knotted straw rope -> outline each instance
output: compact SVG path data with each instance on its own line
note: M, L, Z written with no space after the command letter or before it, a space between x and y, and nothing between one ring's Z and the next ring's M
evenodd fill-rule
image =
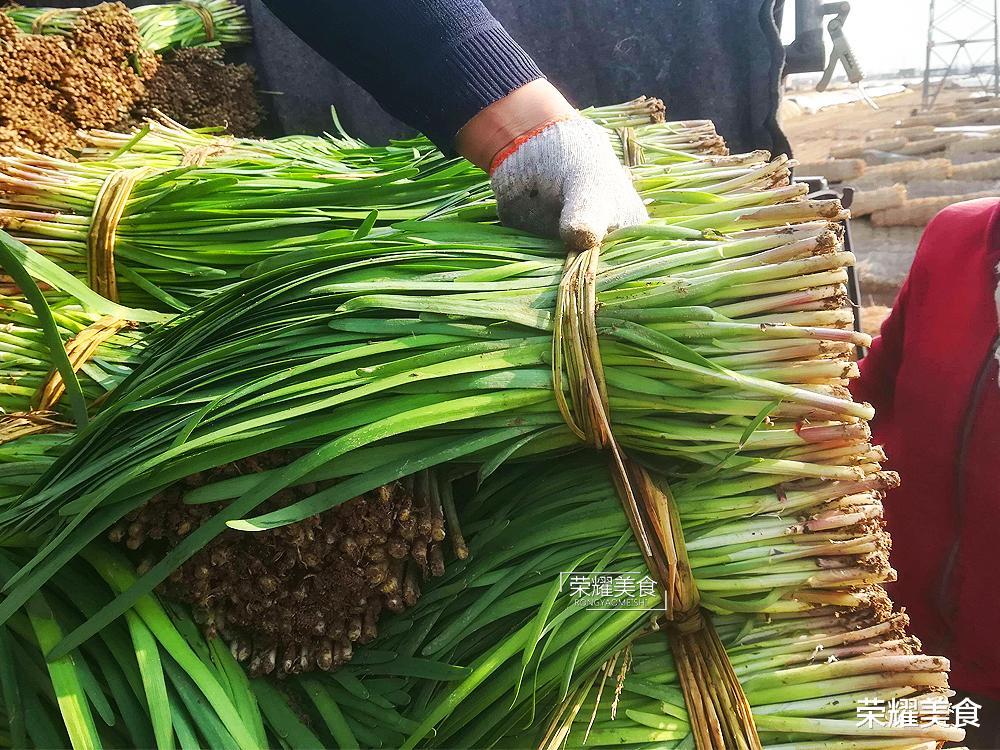
M129 321L111 316L104 316L82 330L66 343L65 350L74 372L78 372L94 355L102 344L123 329L132 325ZM65 384L58 369L54 369L39 391L37 409L41 411L52 411L65 391Z
M92 213L90 229L88 235L88 282L90 287L111 301L118 301L117 279L114 254L117 229L124 212L127 202L136 182L152 172L150 168L143 167L135 169L119 170L113 172L106 178L97 195Z
M598 246L567 257L557 296L552 355L553 386L558 407L568 427L580 440L609 453L612 473L619 498L647 566L663 590L668 635L688 709L692 732L699 750L758 750L762 747L752 717L750 706L716 631L700 607L700 597L689 566L677 507L667 487L653 480L647 470L624 454L613 433L596 320L596 279L599 261ZM569 387L569 399L564 391L564 368Z
M67 9L52 8L42 12L34 19L31 25L31 34L44 34L44 27L50 20L54 20L59 16L67 13Z
M235 143L234 139L219 139L211 144L192 147L183 151L181 163L182 167L193 166L200 167L205 165L209 159L227 154L234 147Z
M632 167L640 165L644 163L644 154L640 145L635 137L635 131L631 126L614 130L619 139L622 149L622 160L626 167Z
M0 416L0 445L16 440L29 435L43 434L62 431L68 431L73 429L73 425L61 420L58 414L47 411L36 410L27 412L14 412Z
M182 0L180 4L194 11L201 19L205 32L207 42L214 41L215 35L214 20L210 10L203 5L197 0Z

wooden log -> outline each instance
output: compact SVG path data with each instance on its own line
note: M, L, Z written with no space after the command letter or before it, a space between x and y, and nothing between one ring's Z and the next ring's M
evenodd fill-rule
M981 180L1000 179L1000 158L996 158L986 160L953 165L951 178L957 180Z
M854 179L862 174L865 168L865 162L860 159L828 159L823 161L802 163L796 166L795 170L797 176L821 176L832 182L841 182Z
M876 211L902 206L907 201L907 190L904 184L895 184L890 186L871 189L858 190L855 194L850 209L853 219L869 215Z
M950 106L965 111L971 108L980 108L986 106L1000 106L1000 99L990 94L984 94L958 99L952 102Z
M974 110L968 114L961 115L952 123L956 126L967 125L1000 125L1000 108L994 107Z
M937 212L949 206L957 203L980 198L995 197L996 193L992 191L962 195L942 196L908 200L898 207L875 211L869 216L873 226L885 227L892 226L925 226Z
M893 127L891 128L879 128L869 131L866 135L866 140L871 141L878 141L898 137L912 138L925 137L934 135L936 128L933 126L920 126L903 129Z
M911 115L895 124L895 128L906 129L915 127L945 125L953 122L957 117L956 113L951 111L944 111L942 112L934 112L918 115Z
M937 180L949 178L952 172L953 166L949 160L941 158L904 161L866 167L864 175L853 183L859 189L890 186L896 183L906 183L913 180Z
M908 155L922 155L946 150L945 148L960 141L965 137L960 133L949 133L943 135L925 139L913 140L898 149L897 153Z
M831 157L839 159L863 158L865 150L874 150L892 152L906 145L908 142L907 137L898 137L875 141L871 141L860 144L845 144L831 148L830 153Z
M1000 134L994 134L982 136L967 135L960 140L949 145L947 148L947 154L960 154L979 153L1000 152Z

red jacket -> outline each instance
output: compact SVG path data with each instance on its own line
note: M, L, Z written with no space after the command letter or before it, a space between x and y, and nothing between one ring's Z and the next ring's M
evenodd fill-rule
M900 473L903 485L886 496L886 515L893 540L892 561L900 575L890 592L897 604L907 607L914 630L929 652L946 655L952 662L952 686L1000 700L1000 390L996 352L998 337L997 266L1000 261L1000 198L960 203L939 213L926 228L907 279L868 356L861 363L861 376L852 389L857 399L871 402L877 409L872 431L888 453L888 467Z

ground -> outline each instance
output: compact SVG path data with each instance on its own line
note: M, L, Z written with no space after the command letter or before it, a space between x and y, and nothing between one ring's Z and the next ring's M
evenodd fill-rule
M874 111L863 100L825 108L817 112L790 114L786 109L782 114L782 125L792 145L795 158L802 162L815 162L829 157L831 147L847 143L862 142L873 129L891 128L899 121L905 120L913 110L920 107L920 92L913 87L900 93L880 97L876 100L880 110Z
M913 85L877 98L877 112L861 100L819 108L823 100L812 92L789 92L781 113L782 125L792 144L794 156L811 175L825 170L831 173L845 166L842 159L827 161L838 148L857 146L870 149L871 145L894 138L906 138L905 146L891 152L870 150L854 155L863 160L861 175L833 186L839 188L857 182L860 196L867 191L904 184L906 194L898 205L852 221L852 233L862 291L862 305L889 306L907 273L924 224L934 212L947 204L971 197L1000 194L1000 142L1000 112L1000 102L994 99L970 103L970 89L944 89L931 113L935 128L915 128L916 118L924 119L919 86ZM921 176L919 167L903 178L878 176L879 170L869 171L881 163L905 161L941 164L943 158L951 162L950 170L959 167L950 177L940 174ZM903 154L915 144L955 134L954 142L922 154ZM975 174L968 174L968 164L990 163L975 167Z

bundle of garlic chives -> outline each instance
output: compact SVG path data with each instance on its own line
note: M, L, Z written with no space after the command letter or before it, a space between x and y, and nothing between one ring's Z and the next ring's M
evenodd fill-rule
M474 169L458 159L444 157L430 141L422 136L392 142L387 146L370 146L345 133L332 109L335 134L320 136L295 135L268 141L214 136L214 129L190 130L164 116L128 134L103 131L89 131L80 135L90 144L82 151L81 158L91 160L114 158L121 166L145 153L173 154L177 158L200 152L208 158L228 157L235 152L246 151L253 153L272 150L306 159L320 158L365 170L377 165L383 170L428 163ZM696 160L702 156L725 153L718 148L719 138L710 121L663 122L663 105L659 100L642 97L627 103L585 109L580 112L608 129L612 144L622 157L621 131L641 125L632 135L640 149L649 149L652 163L669 163Z
M142 166L164 168L184 166L203 166L213 161L263 160L272 159L277 166L284 160L296 159L305 161L315 168L343 174L355 173L359 176L366 174L344 158L344 146L340 140L331 136L290 136L274 139L238 138L226 135L223 128L191 129L161 113L158 119L148 121L127 133L95 129L79 132L80 137L87 144L80 152L80 160L121 168ZM20 152L23 158L28 159L30 152Z
M170 553L125 595L61 644L68 649L209 539L221 522L251 512L257 501L283 487L313 480L370 440L394 440L397 432L435 437L435 448L357 475L294 506L233 524L247 530L293 523L369 487L450 456L493 468L505 458L526 461L571 449L576 442L549 401L547 314L562 267L557 246L502 229L447 222L402 224L395 233L338 242L264 262L255 277L168 332L134 379L30 494L0 516L6 531L55 532L66 517L86 522L95 496L110 520L165 482L277 445L320 438L331 442L287 468L212 486L199 500L231 501L229 509ZM726 237L684 226L705 221L702 214L611 235L600 272L598 321L616 435L673 481L702 602L717 612L799 613L817 607L861 607L873 601L872 584L892 578L877 525L880 509L875 493L890 483L861 423L871 410L848 400L842 386L853 373L845 344L864 343L841 316L843 267L853 261L823 216L840 216L837 206L800 202L728 207L716 222L723 227L760 226ZM565 679L575 685L643 627L649 613L577 614L560 598L565 626L545 649L479 600L444 599L460 613L451 628L420 632L420 653L447 660L461 681L413 685L422 697L397 725L373 733L392 745L412 747L433 728L435 743L473 744L507 734L532 705L554 711ZM580 470L569 474L582 526L565 526L567 546L556 545L551 527L525 511L509 529L498 514L517 510L508 488L504 502L477 501L466 509L469 528L500 529L530 557L548 553L560 569L587 553L600 560L608 544L581 545L618 530L622 556L605 561L612 571L635 575L644 571L613 493L580 495ZM7 610L46 578L45 549L11 584ZM568 502L530 477L523 504L543 515ZM413 653L405 626L371 645L373 655ZM518 656L539 653L532 690L520 696ZM501 555L481 557L480 574L511 562L515 550L500 542ZM539 607L552 583L506 605ZM67 555L88 537L75 533L59 547ZM358 649L360 676L370 676L373 666ZM94 474L96 465L116 466L112 479ZM545 534L545 544L534 548L530 528ZM942 662L933 662L933 679L941 681Z
M646 574L606 475L595 462L580 457L551 462L541 477L529 464L500 470L459 514L473 553L468 561L450 565L444 578L429 584L417 608L387 622L382 635L331 677L319 672L285 681L287 697L266 693L267 700L293 700L298 714L313 718L312 732L297 733L293 748L316 744L343 747L352 734L370 745L403 746L409 732L442 705L452 706L431 744L474 746L499 738L514 746L537 745L554 708L564 707L558 687L571 676L570 705L577 706L566 741L569 747L610 745L636 741L683 742L688 735L687 710L661 633L641 634L645 624L657 611L657 594L641 596L641 602L603 609L599 597L569 583L571 575L595 585L594 570L634 587ZM855 606L824 605L762 616L743 614L718 616L717 623L732 662L746 688L766 747L853 747L848 743L864 741L867 748L920 747L924 737L958 739L961 732L950 728L912 726L888 731L858 725L858 710L867 701L901 699L941 702L947 662L915 654L916 643L905 635L905 616L893 614L884 594L870 587L857 593ZM331 737L321 717L331 699L344 711L343 727ZM268 703L267 729L280 733L284 728ZM356 699L361 696L378 704L377 713L361 709ZM475 677L461 663L490 665ZM465 693L458 704L444 699L457 691ZM386 702L385 690L406 698ZM527 615L529 627L514 628ZM419 658L403 667L409 653ZM198 640L191 629L184 637Z
M137 23L144 47L155 52L178 48L213 45L238 45L250 43L251 27L244 7L230 0L190 0L184 2L140 6L130 9ZM3 10L25 33L48 34L67 34L74 27L80 8L60 8L22 7L16 5Z
M652 123L664 123L666 108L662 100L651 97L641 96L630 101L617 104L601 106L593 106L580 110L583 115L611 129L630 127ZM687 123L679 123L678 126L683 127Z
M500 578L511 601L521 596L527 613L540 608L530 632L535 638L505 651L503 643L485 649L514 663L492 660L490 673L466 696L462 686L440 685L435 697L448 706L452 696L463 695L461 707L439 725L431 746L453 743L488 744L503 735L506 746L585 747L658 742L670 747L692 747L688 711L662 630L643 635L630 627L602 632L597 626L580 639L588 646L575 661L574 677L559 693L547 680L566 676L558 667L558 655L546 663L548 647L556 647L558 629L619 616L647 607L655 618L659 602L643 602L639 581L645 574L623 517L610 512L617 503L606 470L581 457L552 461L541 475L528 464L499 471L460 515L474 561L451 568L437 585L448 588L471 587L494 571L518 571L518 560L530 560L543 533L556 535L548 555L526 567L522 581ZM917 698L948 702L939 691L947 686L947 660L919 655L919 643L906 635L906 617L894 612L880 587L845 576L840 583L829 583L829 592L844 591L843 601L810 603L809 585L790 583L773 590L786 596L749 601L736 613L716 615L716 624L732 664L750 700L764 746L821 747L821 740L846 749L855 741L875 750L962 737L956 728L914 723L889 730L859 724L857 711L870 699ZM432 590L426 595L434 604L419 604L407 617L412 628L435 614L446 622L474 604L477 596L463 593L442 609ZM489 628L493 618L484 610L464 630L465 647L471 646L479 629ZM370 646L392 650L413 641L407 630ZM440 647L454 648L463 641L430 638L419 653L434 655ZM836 571L835 558L803 554L816 571ZM818 502L828 502L853 488L833 482ZM605 652L607 660L587 678L585 662ZM561 532L594 554L573 559L574 545L561 539ZM716 481L703 488L706 497L725 490L726 482ZM554 707L552 721L527 721L532 709L545 716ZM753 536L753 511L744 510L740 520ZM767 577L770 564L765 555L756 564L758 576ZM514 618L515 606L504 599L495 605ZM486 709L492 700L508 711ZM564 512L566 524L549 524ZM526 671L518 656L529 652ZM929 705L913 718L926 718ZM776 601L795 606L774 607ZM699 588L709 581L699 576Z
M210 413L170 452L158 445L185 422L176 418L199 402L191 389L203 376L179 370L211 363L211 387L244 394L224 407L225 421L235 419L243 399L251 410L259 377L268 380L273 346L280 350L281 389L267 388L275 412L253 418L226 439L230 457L294 440L296 420L324 407L326 400L307 397L321 384L310 385L313 351L329 351L336 360L347 358L340 374L326 367L323 377L355 385L333 400L361 397L369 388L399 390L393 419L405 420L406 404L448 403L448 410L435 405L428 428L456 420L475 435L506 429L511 409L526 410L516 423L536 435L529 453L573 444L549 398L550 381L544 375L551 306L562 265L557 245L494 227L417 221L399 235L334 243L264 263L277 268L232 292L241 298L236 308L225 290L211 308L227 319L218 331L215 315L203 313L169 330L133 380L136 395L121 390L96 419L85 451L72 453L52 470L58 475L77 462L89 463L92 449L116 452L125 439L115 424L122 407L145 388L183 382L184 397L157 396L158 408L144 411L143 434L158 434L149 451L131 450L114 461L123 475L139 481L154 464L196 451L168 471L152 473L155 482L167 481L172 472L195 473L208 457L194 447L211 444L221 426ZM624 444L698 470L717 471L721 478L755 473L779 482L801 477L852 480L865 476L866 466L841 465L818 454L787 458L734 454L731 436L717 450L680 452L668 442L650 446L648 433L669 429L669 423L643 402L668 403L675 398L707 404L704 420L719 409L714 400L779 401L799 416L832 425L818 445L841 444L837 425L870 416L872 410L838 395L844 365L819 373L785 364L780 379L749 366L721 367L662 331L685 321L718 327L713 334L744 343L796 339L854 343L865 339L845 328L738 322L712 311L711 304L747 295L762 297L837 279L850 256L837 252L759 265L781 247L793 255L809 251L793 231L686 247L680 242L654 243L656 228L632 239L612 237L600 279L598 326L607 334L602 349L607 361L611 405ZM75 491L62 480L57 497L42 487L15 513L0 519L21 529L45 529L58 518L48 510L73 501ZM307 503L241 522L241 528L264 528L293 522L317 509ZM373 352L400 346L431 362L442 356L450 364L409 371L405 358L394 365ZM675 279L670 270L734 263L750 265L713 276ZM275 326L286 331L259 350L235 347L233 337L254 337ZM93 480L86 469L63 475L72 485ZM301 361L303 382L297 386L288 374L289 363ZM192 358L191 346L224 347L215 354ZM369 374L363 340L371 343L376 370ZM480 381L479 368L510 373ZM115 445L97 438L106 429L116 429ZM804 445L808 440L792 431L781 439ZM258 293L269 299L266 310L251 302ZM465 393L478 406L467 412L458 411L466 401ZM745 431L754 418L734 422ZM167 342L189 342L175 352ZM294 482L299 468L281 475ZM452 322L440 321L441 315L459 316ZM467 451L476 441L461 439ZM632 408L618 410L619 399Z
M170 166L182 150L212 148L213 137L152 124L144 135L134 139L123 167L117 159L72 163L38 155L0 159L0 225L83 280L91 273L95 219L107 204L105 184L124 169L134 178L115 226L113 247L103 247L104 262L113 261L122 302L134 306L181 309L236 279L244 266L281 253L345 236L371 217L380 224L425 217L467 216L471 210L488 218L493 211L484 174L463 162L429 166L419 159L398 170L367 156L367 169L351 169L327 150L297 142L241 143L202 166ZM675 230L679 236L695 237L718 217L723 231L809 217L811 206L788 202L802 194L802 186L775 187L788 179L786 159L769 162L758 156L737 166L719 167L714 160L644 168L637 185L651 203L651 213L667 222L694 228ZM397 152L385 157L400 165Z
M462 200L471 190L481 188L482 175L422 176L413 168L370 176L324 169L289 157L242 157L214 166L128 172L132 181L113 235L113 246L100 246L104 262L115 269L122 302L128 305L180 309L236 279L247 265L294 248L350 235L370 216L382 223L418 218ZM35 157L4 160L0 168L0 182L5 192L0 205L0 225L81 279L87 279L92 270L93 236L107 202L102 188L116 172L114 167L90 162L75 164Z
M154 51L208 45L247 45L251 39L252 28L243 6L231 0L196 0L174 4L140 6L132 9L145 46Z
M852 610L828 607L766 623L755 616L735 616L717 621L733 665L746 691L764 747L773 750L822 750L826 748L885 750L892 748L938 748L943 741L960 741L965 731L942 721L942 711L947 711L947 659L921 655L917 641L905 635L906 616L868 606ZM587 691L576 699L579 709L568 726L567 747L602 747L636 743L672 743L689 738L688 710L675 680L672 657L663 653L661 634L653 633L640 637L606 663ZM630 667L624 675L611 668L627 660ZM893 721L886 711L891 709L897 718ZM881 704L884 716L876 715Z
M416 652L438 659L434 678L411 674L393 688L419 700L392 713L391 727L346 717L348 729L391 746L413 746L433 728L427 743L471 745L508 736L519 719L554 711L565 684L581 690L590 674L642 630L648 613L577 614L556 591L559 615L540 612L555 584L536 586L540 554L561 571L584 555L618 573L640 575L644 570L615 499L608 482L576 468L558 472L550 457L576 445L555 410L531 392L550 389L544 343L535 350L531 333L545 332L561 265L557 248L513 232L461 224L402 225L399 232L324 245L263 263L259 283L222 297L167 337L140 378L110 406L113 415L42 480L78 496L63 512L86 514L82 488L95 480L87 449L116 467L118 486L150 492L155 484L206 468L205 450L219 463L272 445L288 412L359 457L358 440L396 440L376 419L380 407L404 434L427 432L438 443L427 453L399 454L406 468L459 455L489 473L505 460L523 460L527 486L519 505L506 472L459 515L468 532L487 530L475 572L491 594L520 554L530 561L498 615L458 565L442 582L470 596L428 589L425 614L436 627L412 629L420 608L391 626L344 671L373 686L385 678L377 666ZM842 269L854 259L840 251L838 232L823 221L843 215L836 205L805 202L779 184L786 178L758 159L706 159L696 190L681 181L678 196L669 173L645 171L659 223L613 235L602 255L599 322L616 435L672 481L696 581L730 646L758 622L744 613L763 613L789 630L770 625L761 630L781 640L796 632L814 640L832 621L882 628L882 620L864 620L863 608L881 609L877 583L890 580L877 493L893 483L859 419L871 411L850 401L843 386L854 372L849 345L866 341L846 328ZM906 638L879 639L872 633L858 659L838 668L810 664L796 649L764 648L760 662L731 650L755 707L811 699L846 678L852 691L897 670L904 690L945 685L942 660L913 658ZM342 464L332 453L313 462L199 488L197 502L233 500L237 507L264 484L270 489L321 479ZM767 742L851 735L844 720L836 724L779 713L761 720ZM59 526L50 511L64 499L46 491L21 500L2 521L35 533ZM336 501L336 492L236 525L245 529L287 524ZM124 448L130 432L169 440L169 463L145 445L148 466ZM336 692L335 681L318 677L301 683L306 698L319 708ZM391 478L400 465L349 477L352 492ZM569 483L570 497L544 488L533 474L542 466ZM847 662L856 652L849 635L817 643ZM866 747L921 746L919 732L888 740L865 738ZM111 517L134 499L104 487L103 505ZM662 642L650 666L662 683L672 680ZM160 575L210 536L207 532L160 565ZM633 726L599 726L607 738L638 737ZM759 674L779 667L794 689L785 690ZM124 604L118 601L83 627L92 631ZM154 406L132 422L131 407L152 395ZM340 433L338 403L357 407ZM563 510L576 503L581 523L567 527ZM748 174L718 174L736 163L750 168ZM530 691L517 688L526 674L535 674ZM544 515L560 518L558 540ZM424 411L444 420L420 426ZM531 630L516 627L525 612L531 617ZM416 358L394 358L397 346ZM455 619L438 620L443 605Z

